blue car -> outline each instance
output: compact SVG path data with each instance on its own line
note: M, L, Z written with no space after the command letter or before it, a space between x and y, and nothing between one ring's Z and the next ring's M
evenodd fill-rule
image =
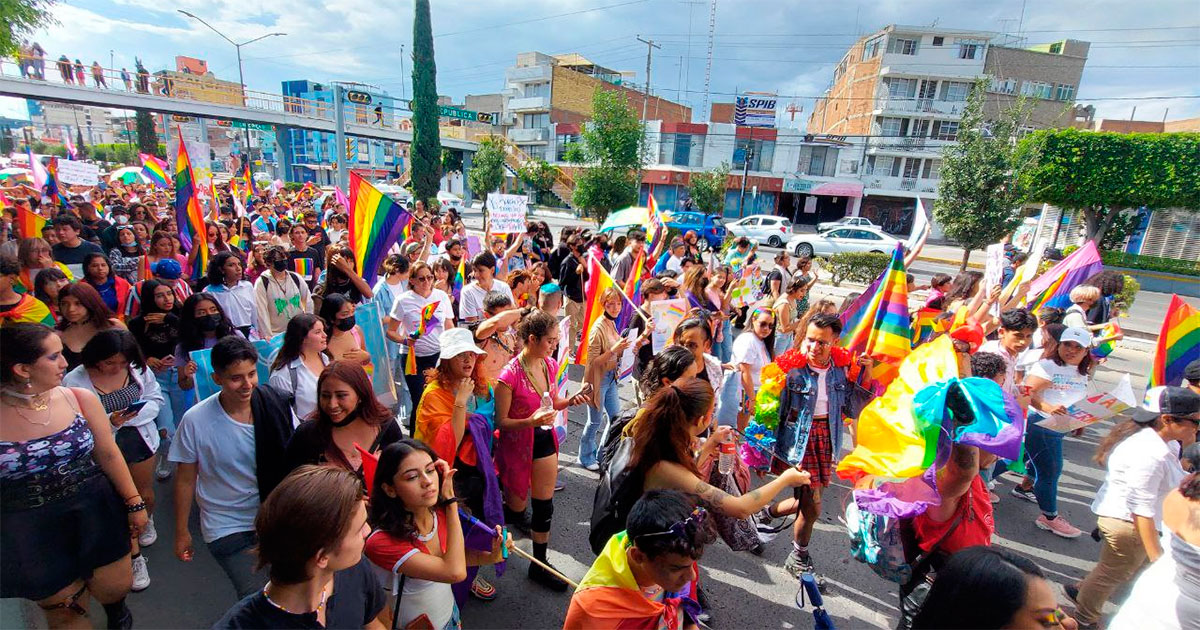
M720 249L726 237L726 231L721 218L708 215L700 212L686 211L667 211L662 213L669 229L678 231L681 236L689 231L694 231L699 235L702 246L712 249Z

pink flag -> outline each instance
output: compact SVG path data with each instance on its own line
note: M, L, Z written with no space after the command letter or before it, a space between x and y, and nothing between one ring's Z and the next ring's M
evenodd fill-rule
M27 149L27 153L30 164L30 170L34 186L39 192L42 191L49 179L49 174L47 170L40 160L33 154L31 149Z
M341 205L348 211L350 208L350 202L340 187L341 186L336 186L334 192L336 202Z

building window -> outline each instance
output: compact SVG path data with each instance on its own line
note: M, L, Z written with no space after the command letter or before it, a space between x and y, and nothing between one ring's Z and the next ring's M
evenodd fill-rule
M984 49L986 42L982 40L956 38L956 43L959 47L958 59L982 59Z
M523 114L522 121L522 128L529 129L548 128L550 123L549 117L549 113L539 113L537 114Z
M800 147L799 174L831 177L835 176L838 154L838 148L834 147L804 145Z
M931 137L937 140L956 141L960 123L957 121L935 121Z
M890 156L869 156L867 160L866 175L885 176L889 176L896 177L900 175L903 158L894 158Z
M884 36L880 36L867 41L864 45L862 60L867 60L876 57L880 53L884 40Z
M918 79L904 78L886 78L889 99L910 99L915 96L918 82Z
M879 135L890 137L902 136L906 130L905 119L890 117L881 117L878 119L879 125Z
M1026 96L1044 99L1051 99L1053 95L1053 86L1045 82L1027 81L1022 84L1021 93Z
M539 83L533 83L525 84L523 95L525 97L540 97L549 96L550 92L550 82L541 82Z
M947 81L942 83L942 89L941 100L951 102L966 102L970 89L970 84L966 82Z
M939 179L940 175L941 159L928 159L925 160L921 176L924 179Z
M662 135L659 163L680 166L690 166L697 167L702 165L704 136L700 134L674 133L667 133Z
M372 163L371 154L371 145L369 140L363 139L359 139L356 143L357 147L357 160L361 163Z
M918 40L910 38L894 38L889 42L888 53L907 55L916 55L918 50Z
M932 38L932 46L939 47L943 46L944 42L944 37L940 36L936 36Z
M1064 84L1058 84L1055 86L1054 99L1060 101L1074 101L1075 86Z
M752 157L749 164L749 170L756 171L770 171L773 163L773 156L775 145L774 141L761 140L757 139L753 140L742 138L738 138L735 145L733 169L737 170L745 168L745 157L748 149L752 149Z
M989 86L989 91L1002 94L1012 95L1016 93L1018 85L1018 82L1014 79L993 79Z

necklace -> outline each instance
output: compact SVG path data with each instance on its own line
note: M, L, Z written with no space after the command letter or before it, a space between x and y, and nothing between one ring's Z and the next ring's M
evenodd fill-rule
M421 534L419 531L415 534L417 539L422 542L427 542L433 539L437 535L438 523L438 519L437 512L433 512L433 524L429 532L425 534Z
M538 390L537 384L534 380L533 375L526 361L526 357L523 352L519 359L522 369L533 390ZM546 391L549 387L549 376L547 372L546 377Z
M298 613L290 610L272 599L267 591L272 587L269 581L263 588L262 592L267 601L273 606L282 611L291 614L299 614L318 613L324 608L328 594L328 587L322 589L320 599L316 608L312 611L308 611L305 613Z
M11 398L23 401L28 404L28 408L34 411L45 411L48 407L48 395L51 390L37 394L25 394L4 389L3 393ZM19 406L13 405L15 409Z

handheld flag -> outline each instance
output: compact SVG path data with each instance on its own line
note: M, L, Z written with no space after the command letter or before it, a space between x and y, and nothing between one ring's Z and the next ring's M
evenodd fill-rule
M872 376L884 387L895 377L899 364L912 349L912 333L910 327L908 308L907 283L902 246L898 245L894 251L889 268L880 275L866 292L852 304L841 317L844 328L840 344L853 352L865 354L879 362Z
M205 225L204 217L194 185L194 176L186 146L182 136L181 128L177 128L179 135L179 150L176 161L175 180L175 210L180 239L189 252L197 251L197 266L193 271L193 276L203 275L208 267L208 256L207 229Z
M138 153L142 164L142 173L154 186L162 188L168 188L170 184L168 173L168 166L166 162L154 156L143 153Z
M373 284L379 269L389 250L397 241L405 223L411 220L411 216L402 206L380 191L356 173L351 173L350 180L351 205L349 209L349 246L354 253L357 270L368 285Z
M1069 296L1071 290L1093 275L1103 270L1103 265L1094 241L1088 241L1085 245L1073 252L1047 271L1033 280L1029 287L1027 308L1035 314L1043 307L1067 308L1071 304Z
M73 160L77 159L78 152L72 140L69 128L65 127L63 129L64 146L66 150L68 159Z
M373 487L373 482L378 465L378 456L362 448L358 443L354 443L354 447L360 454L362 465L362 473L367 495L369 497Z
M20 206L16 206L17 214L17 231L21 238L41 238L43 229L49 220L35 213Z
M32 152L32 148L27 148L27 153L33 186L40 193L46 185L49 178L48 171L41 161Z
M1185 367L1191 362L1200 359L1200 311L1191 306L1178 296L1173 294L1158 337L1149 383L1149 387L1162 386L1177 386L1182 382Z
M1101 359L1110 355L1116 348L1116 340L1111 338L1122 332L1120 327L1114 319L1105 325L1095 336L1099 339L1106 339L1092 348L1091 353L1094 358Z
M453 280L452 287L453 298L456 300L460 299L461 292L464 286L466 273L465 270L465 266L466 256L463 256L460 263Z
M588 355L587 341L588 333L593 325L604 313L603 300L604 293L610 288L617 288L625 302L623 306L630 304L628 296L620 292L619 287L616 282L600 263L598 258L593 254L589 254L587 264L588 279L585 285L585 311L580 344L576 354L575 364L587 365ZM631 313L646 319L639 309L633 308Z
M436 312L441 301L434 301L424 307L421 311L417 329L416 331L410 334L410 338L415 340L428 333L429 328L437 322ZM405 369L405 374L410 375L417 375L416 356L415 348L410 347L406 356Z

